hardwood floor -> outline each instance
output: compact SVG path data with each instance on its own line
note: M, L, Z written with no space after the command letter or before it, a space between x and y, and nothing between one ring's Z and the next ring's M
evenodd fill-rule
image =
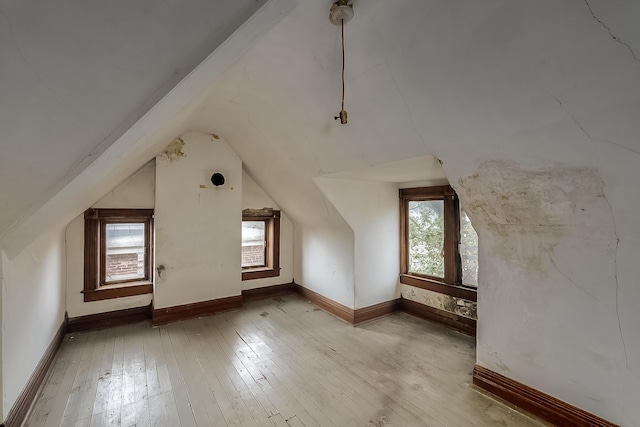
M30 426L283 426L533 426L540 424L482 395L471 388L471 374L475 358L474 339L400 312L355 328L293 295L251 302L240 310L151 328L147 322L100 331L68 334L25 425Z

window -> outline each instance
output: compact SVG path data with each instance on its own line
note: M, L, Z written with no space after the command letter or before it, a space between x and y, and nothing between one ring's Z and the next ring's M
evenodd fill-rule
M476 291L477 285L477 252L478 238L467 215L460 210L457 196L450 186L401 189L399 194L400 198L400 213L401 223L400 238L401 242L400 279L402 283L474 301L477 299Z
M242 280L247 280L271 277L276 277L280 275L279 259L280 233L280 211L269 209L261 209L257 210L247 209L243 211L242 230L242 253L241 258L242 276Z
M85 212L85 239L84 302L152 293L153 245L153 209L90 209Z

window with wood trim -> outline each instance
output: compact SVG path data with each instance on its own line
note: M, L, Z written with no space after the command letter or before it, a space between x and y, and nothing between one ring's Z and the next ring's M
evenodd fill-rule
M152 293L153 261L153 209L90 209L85 212L85 227L84 288L83 293L85 302Z
M242 256L241 260L242 274L242 280L247 280L280 276L279 260L280 256L280 211L269 209L245 209L243 213L242 226Z
M400 203L400 282L406 284L473 301L477 300L477 235L465 213L460 210L458 198L453 189L449 185L443 186L399 189Z

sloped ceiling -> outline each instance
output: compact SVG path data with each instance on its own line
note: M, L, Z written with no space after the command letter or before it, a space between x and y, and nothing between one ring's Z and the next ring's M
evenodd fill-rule
M253 14L266 0L189 0L89 1L52 0L43 2L21 1L0 1L0 183L0 235L23 214L50 197L71 180L117 139Z
M639 29L633 17L640 15L640 4L631 0L545 1L536 2L491 0L454 2L443 0L357 1L355 19L345 26L347 55L346 90L349 124L343 127L333 120L340 107L340 31L327 20L330 1L303 1L212 85L194 88L209 97L191 103L189 113L179 110L158 129L173 125L173 138L190 129L220 133L241 157L249 174L297 221L313 212L318 222L331 213L312 178L433 154L441 160L450 179L470 174L484 161L498 158L515 160L538 166L555 162L583 165L601 164L605 176L619 169L626 172L625 183L635 176L632 169L615 166L617 160L633 162L640 149ZM108 145L171 84L173 74L189 61L197 62L254 9L252 2L227 1L214 7L207 2L133 8L119 3L78 7L59 0L51 7L18 2L4 3L3 55L13 59L2 63L2 107L2 142L0 198L0 231L37 200L47 200ZM101 160L113 164L131 157L140 143L129 139L119 154ZM170 141L165 133L163 138L153 141L157 153ZM85 171L98 180L97 161ZM150 159L145 157L138 153L140 166ZM34 22L52 21L40 29ZM78 188L87 187L79 180L73 181Z
M350 123L344 127L332 119L340 109L340 29L330 24L327 17L329 1L300 2L292 12L219 80L208 98L190 118L192 128L222 133L244 161L247 172L297 220L327 211L312 178L427 155L437 155L451 179L471 174L484 161L497 158L521 161L536 167L557 162L584 165L603 164L606 151L609 165L615 169L613 158L635 157L640 151L640 29L630 17L640 15L640 4L632 1L506 1L494 0L453 2L444 0L421 1L409 0L394 1L370 0L355 3L355 18L346 25L346 105Z

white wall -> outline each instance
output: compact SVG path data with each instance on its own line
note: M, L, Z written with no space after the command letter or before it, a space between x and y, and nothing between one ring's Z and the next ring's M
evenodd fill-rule
M355 273L354 264L354 235L352 229L343 221L333 225L317 225L296 224L294 245L296 249L295 276L295 282L350 308L355 307L354 294ZM334 212L334 217L338 214Z
M353 230L354 238L354 265L355 275L354 298L354 309L362 308L399 297L398 281L399 273L399 236L398 231L399 217L397 184L384 182L328 178L317 178L313 180L345 219Z
M66 252L66 310L70 318L92 314L112 311L149 305L152 299L152 294L95 301L85 302L82 292L84 288L84 214L79 214L67 227L65 232ZM148 208L153 209L155 204L155 160L152 160L135 173L124 182L115 188L92 206L94 208Z
M473 173L457 180L457 190L465 203L465 208L479 233L480 257L477 360L479 364L625 426L639 425L640 376L634 374L640 367L640 338L636 332L640 321L640 314L636 308L640 298L637 281L631 277L632 272L639 274L637 262L630 261L640 249L638 228L631 225L629 211L618 209L633 191L627 183L640 182L638 172L620 170L617 176L628 178L611 185L608 175L628 162L624 153L602 154L601 161L614 154L618 161L602 168L572 166L569 161L580 164L578 157L585 154L575 151L565 164L526 166L513 162L491 161L480 164Z
M13 258L10 258L1 250L3 283L2 290L2 419L5 419L10 409L23 389L36 366L64 320L64 230L60 227L48 231L44 233Z
M237 295L241 293L241 272L242 164L240 159L223 139L210 134L191 132L180 137L184 145L172 145L179 150L173 155L160 154L156 159L156 195L155 202L156 256L156 271L154 287L154 308L161 308ZM225 177L225 185L216 188L209 182L213 172L221 172Z
M248 280L242 281L242 290L251 289L280 284L291 283L294 277L294 249L293 245L294 237L294 224L285 213L281 211L280 228L280 275L276 277ZM242 188L242 209L260 209L265 207L269 207L275 209L280 209L278 205L263 191L247 173L243 171Z

